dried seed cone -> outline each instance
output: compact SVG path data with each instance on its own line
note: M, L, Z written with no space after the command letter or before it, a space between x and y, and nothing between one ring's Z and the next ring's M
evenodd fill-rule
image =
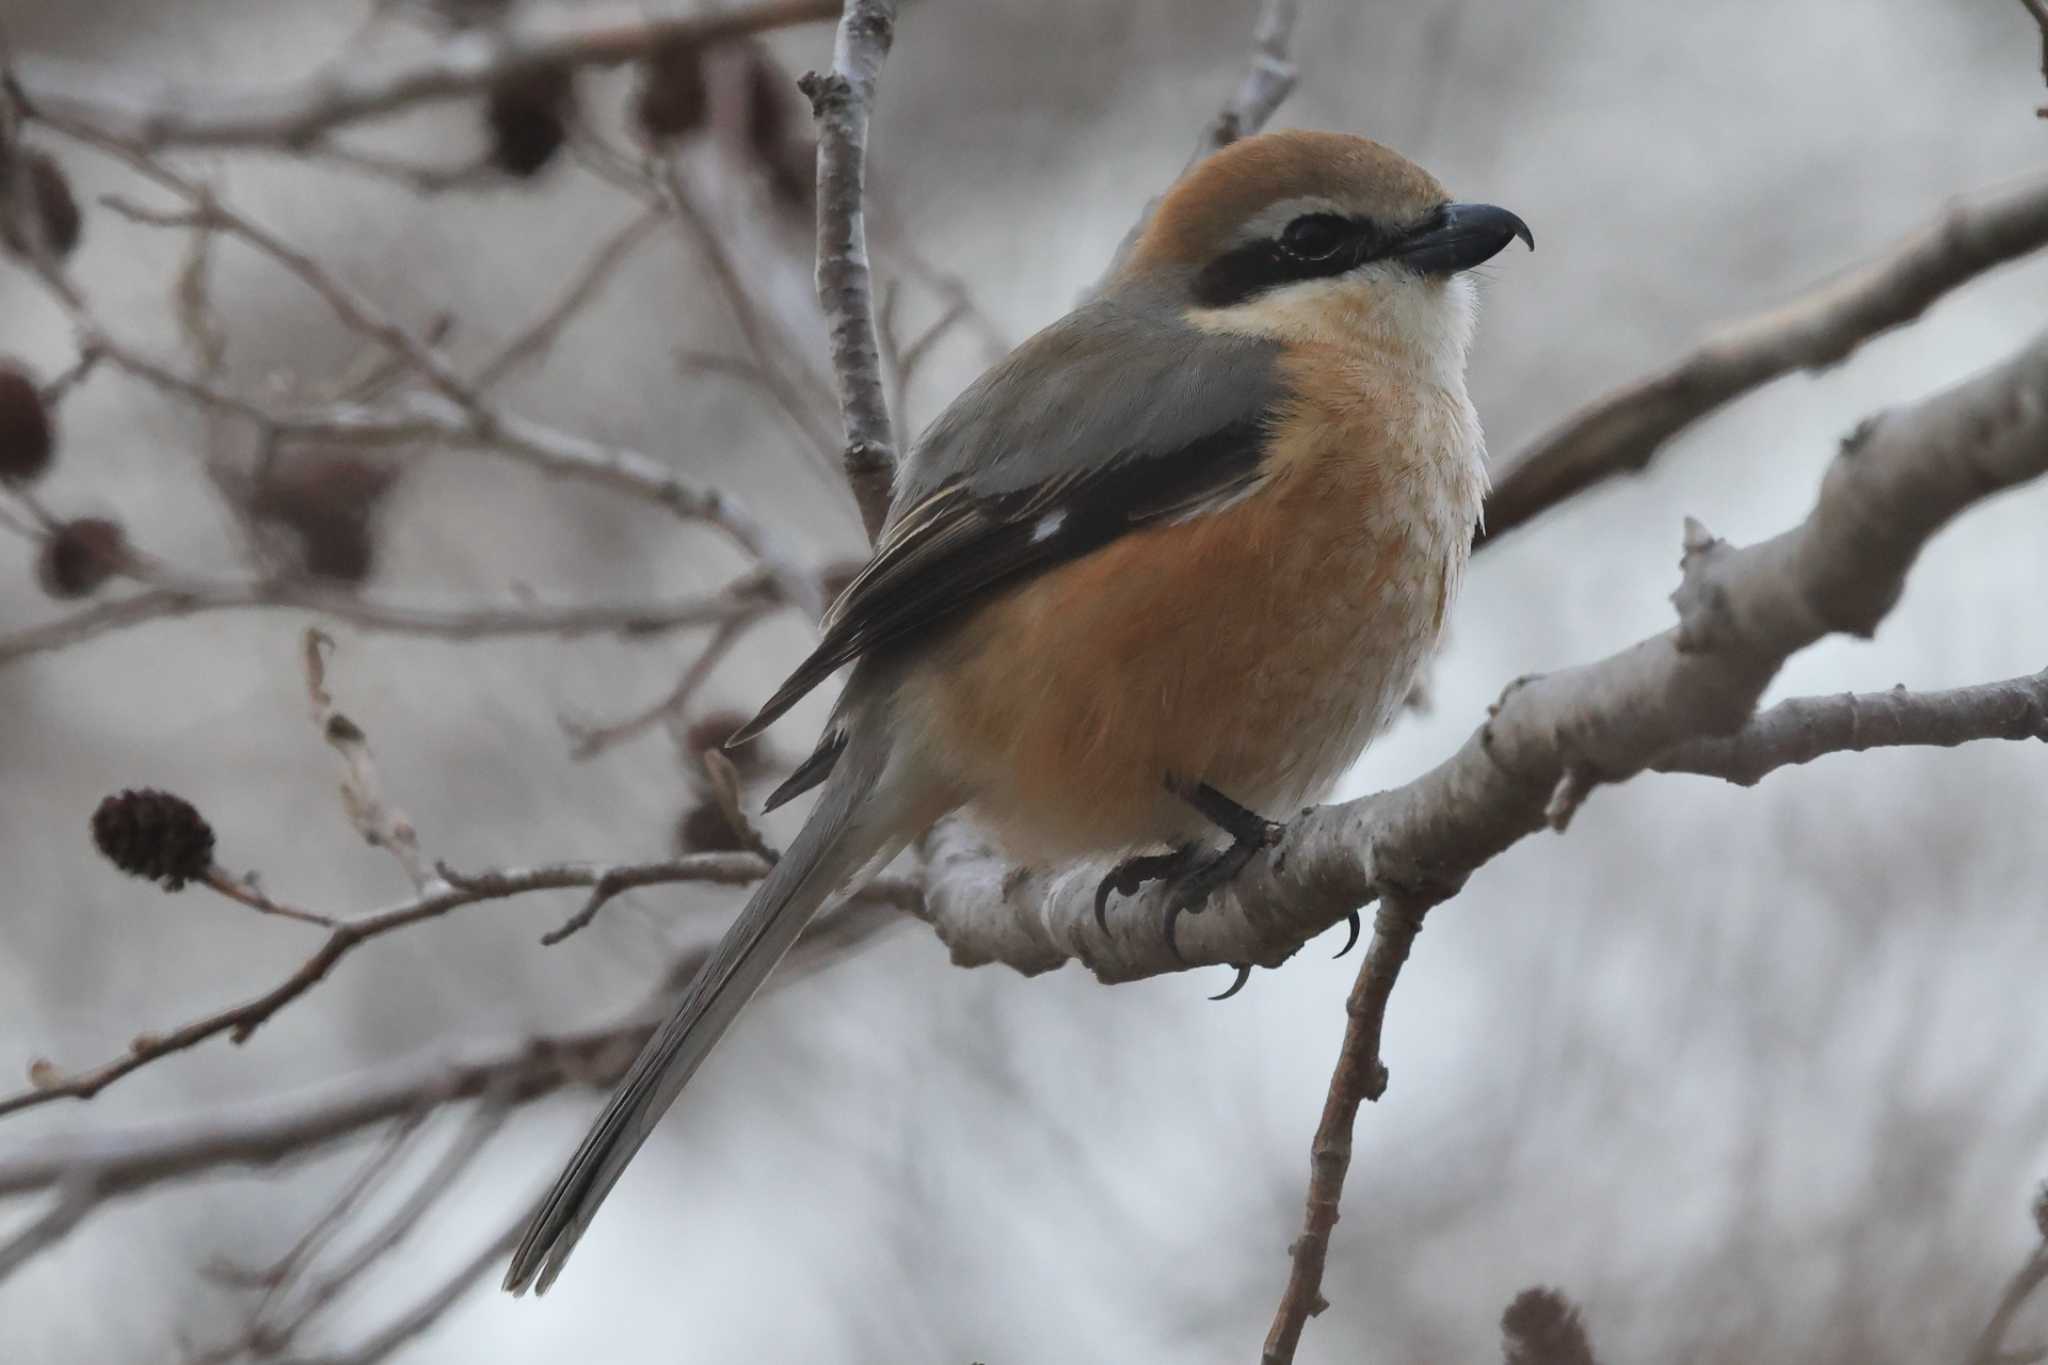
M174 794L152 789L124 790L103 799L92 817L93 838L99 851L124 872L160 882L166 891L179 891L187 881L203 879L212 866L215 835L196 807Z
M25 151L19 164L33 195L42 241L59 258L69 255L77 246L82 234L82 214L75 195L60 165L46 151ZM22 240L13 221L0 221L0 244L17 253L27 253L30 245Z
M11 362L0 362L0 479L24 483L39 477L50 465L54 451L54 426L35 379L23 368Z
M82 234L82 212L68 180L57 161L45 152L33 151L26 156L25 163L35 194L45 242L58 257L68 256L77 246Z
M678 821L676 829L676 847L682 853L739 851L747 846L716 803L706 801L688 809Z
M486 120L491 138L491 161L507 174L522 178L534 176L554 158L566 139L573 85L571 73L564 67L545 67L503 80L490 91L486 107Z
M1501 1322L1504 1350L1504 1365L1596 1365L1591 1344L1576 1306L1561 1292L1547 1287L1532 1287L1521 1292L1504 1312Z
M397 480L397 470L389 464L347 455L312 454L283 465L249 495L248 510L259 521L285 528L297 537L305 570L313 576L345 584L359 584L368 578L376 566L376 518L380 505Z
M118 523L102 518L79 518L62 525L44 541L37 568L38 583L48 595L64 601L89 596L121 569L127 554L124 533Z
M695 44L657 52L645 64L632 112L639 128L648 141L657 143L686 136L702 127L708 117L708 95L701 50Z

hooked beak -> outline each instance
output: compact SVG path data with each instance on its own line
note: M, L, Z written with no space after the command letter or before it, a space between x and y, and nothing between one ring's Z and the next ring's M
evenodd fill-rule
M1533 234L1521 218L1504 208L1482 203L1448 203L1427 221L1387 253L1425 275L1445 275L1474 267L1494 257L1518 236L1534 250Z

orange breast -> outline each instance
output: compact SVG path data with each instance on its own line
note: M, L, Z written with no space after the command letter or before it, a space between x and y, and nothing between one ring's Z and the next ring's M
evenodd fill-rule
M1451 458L1448 432L1400 385L1363 395L1356 370L1341 375L1340 402L1318 400L1313 376L1296 388L1301 400L1269 442L1270 479L1246 500L1215 514L1134 533L997 598L961 624L914 685L925 692L935 751L958 765L975 809L1019 856L1049 858L1177 840L1208 831L1161 786L1168 773L1210 783L1240 803L1282 817L1335 782L1397 705L1433 639L1476 512L1430 490L1469 482L1429 470Z

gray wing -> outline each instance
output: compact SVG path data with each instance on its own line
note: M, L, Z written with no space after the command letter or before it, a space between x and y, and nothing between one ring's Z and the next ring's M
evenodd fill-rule
M874 555L825 616L819 646L731 742L749 740L838 668L882 647L914 637L991 594L1145 526L1202 514L1238 499L1259 482L1264 430L1282 396L1272 343L1202 334L1169 314L1148 317L1122 304L1098 300L1037 335L975 383L925 432L905 465L888 522ZM829 733L819 751L769 802L776 805L822 779L830 767L838 737Z

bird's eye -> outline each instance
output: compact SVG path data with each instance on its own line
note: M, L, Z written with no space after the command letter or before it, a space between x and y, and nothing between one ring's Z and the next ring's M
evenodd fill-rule
M1280 237L1281 248L1287 255L1304 260L1320 260L1328 258L1344 247L1353 234L1352 225L1345 219L1333 214L1311 214L1297 218L1287 225Z

